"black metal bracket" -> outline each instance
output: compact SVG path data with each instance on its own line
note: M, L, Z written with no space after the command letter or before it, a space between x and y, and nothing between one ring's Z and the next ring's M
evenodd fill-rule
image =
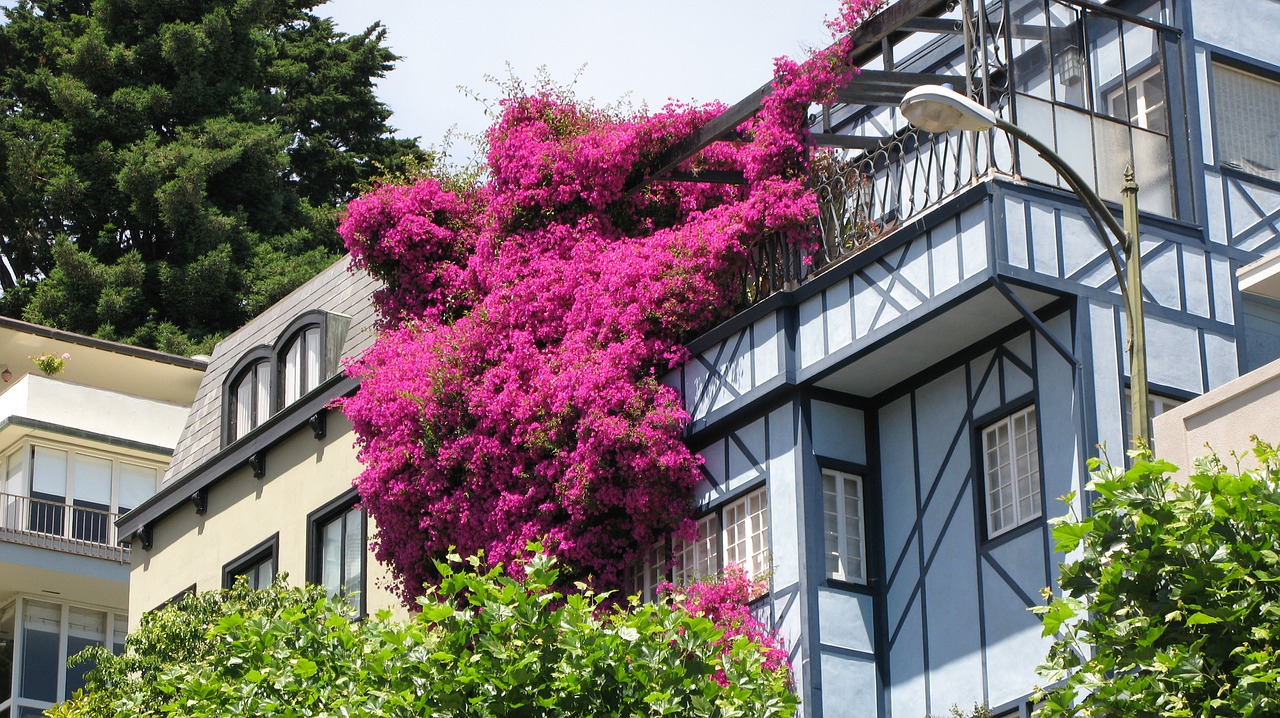
M191 501L195 508L196 515L203 515L207 513L208 507L208 488L201 488L191 495Z
M251 469L254 478L259 479L265 477L265 451L258 451L250 456L247 463Z
M325 438L327 434L327 412L324 408L310 416L307 420L307 425L312 429L315 439L319 440Z

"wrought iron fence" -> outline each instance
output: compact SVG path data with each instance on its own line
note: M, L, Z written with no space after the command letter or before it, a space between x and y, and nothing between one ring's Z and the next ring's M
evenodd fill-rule
M117 546L116 514L103 509L28 496L0 493L0 540L81 555L110 559L123 563L129 561L129 549Z
M812 158L810 183L819 203L815 229L819 238L817 250L807 257L777 234L761 237L749 250L743 277L742 303L746 306L784 289L795 286L829 266L872 245L980 179L990 170L1007 164L1010 146L988 133L955 133L935 135L912 129L884 143L880 148L870 152L816 150Z

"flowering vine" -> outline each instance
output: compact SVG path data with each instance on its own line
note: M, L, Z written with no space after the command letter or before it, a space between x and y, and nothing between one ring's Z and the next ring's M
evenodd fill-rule
M625 188L656 158L722 111L719 105L682 106L625 116L600 111L546 89L504 99L497 123L487 133L487 181L455 188L429 178L409 187L382 186L352 202L339 228L357 264L385 281L376 298L384 325L375 345L348 369L362 380L360 391L342 404L358 435L363 472L357 482L364 505L378 524L374 553L391 566L407 602L435 577L433 560L453 548L510 564L530 541L539 541L566 566L568 577L614 588L640 547L668 539L694 539L691 498L702 460L680 440L687 418L676 392L659 379L688 358L684 342L733 311L749 246L759 236L777 232L803 248L813 241L814 194L806 188L806 114L811 103L828 99L849 76L847 39L801 63L778 59L774 90L742 132L751 142L715 144L685 164L684 171L735 170L746 176L746 186L658 181L629 195ZM846 33L880 5L879 0L846 0L832 28Z

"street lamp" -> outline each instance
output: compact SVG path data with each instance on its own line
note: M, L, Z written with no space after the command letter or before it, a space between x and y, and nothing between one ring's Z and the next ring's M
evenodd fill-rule
M1122 222L1117 220L1094 190L1053 150L1020 127L997 116L992 110L944 86L924 85L909 91L900 103L901 112L911 124L927 132L939 134L954 130L979 131L998 128L1029 145L1061 176L1080 199L1097 227L1117 277L1128 323L1131 389L1131 437L1142 446L1149 446L1149 408L1141 275L1141 257L1138 222L1137 195L1138 187L1131 167L1126 168L1123 187Z

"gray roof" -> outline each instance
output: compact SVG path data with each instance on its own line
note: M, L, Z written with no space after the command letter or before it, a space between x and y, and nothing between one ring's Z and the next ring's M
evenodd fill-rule
M163 483L168 484L204 462L221 450L223 389L227 376L245 354L256 347L274 344L292 321L305 312L317 310L351 317L341 355L344 359L356 356L373 343L376 318L370 295L382 285L363 270L349 270L351 257L344 257L216 345L173 455Z

